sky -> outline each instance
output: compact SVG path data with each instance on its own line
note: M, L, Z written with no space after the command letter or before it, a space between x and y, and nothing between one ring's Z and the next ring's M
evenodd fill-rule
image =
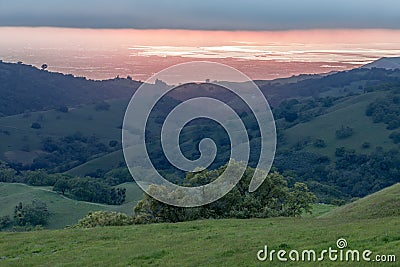
M175 64L196 60L214 61L235 67L254 79L272 79L305 73L310 74L346 70L367 64L381 57L400 56L400 1L396 0L203 0L67 0L0 0L0 60L8 62L22 62L38 66L47 62L50 71L69 73L94 79L105 79L128 75L138 80L145 80L158 71Z
M0 0L0 26L48 26L86 28L125 28L148 29L192 29L215 30L270 30L351 28L369 28L400 29L400 1L396 0L278 0L205 0L198 1L188 0L84 0L34 0Z
M271 79L307 73L322 73L345 70L358 67L383 57L400 56L400 30L370 30L349 29L270 31L216 31L151 29L86 29L41 27L37 28L27 27L0 27L0 59L10 63L19 61L39 67L44 63L49 64L49 70L97 79L105 79L128 75L138 80L145 80L155 73L175 64L197 60L213 61L229 65L243 72L253 79Z

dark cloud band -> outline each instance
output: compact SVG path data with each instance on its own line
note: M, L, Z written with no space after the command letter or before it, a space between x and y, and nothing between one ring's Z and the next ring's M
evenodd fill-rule
M344 0L327 1L313 0L271 0L267 1L257 0L219 0L188 1L172 0L149 0L145 1L119 0L110 1L102 0L91 0L87 1L73 0L66 1L62 0L18 0L12 1L0 0L0 26L43 26L105 28L139 28L146 29L153 28L223 30L274 30L324 28L377 28L400 29L400 2L396 0L356 0L352 1Z

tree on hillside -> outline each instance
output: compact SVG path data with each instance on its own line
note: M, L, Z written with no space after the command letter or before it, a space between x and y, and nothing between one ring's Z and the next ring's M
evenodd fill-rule
M0 182L10 182L14 181L15 178L17 173L14 169L10 168L7 163L0 161Z
M39 122L34 122L33 124L32 122L31 128L34 129L38 129L42 128L41 124L37 123Z
M98 211L94 212L90 212L75 225L74 224L73 228L91 228L95 227L114 226L124 226L133 224L133 222L132 217L129 216L123 213L116 212L102 211Z
M109 142L109 146L112 147L116 147L118 145L118 141L114 140L112 140Z
M82 178L78 177L74 177L67 179L64 178L58 179L53 188L54 191L59 192L63 194L68 193L74 196L78 200L86 201L90 202L101 203L112 205L121 205L125 201L126 197L126 188L114 188L107 184L103 181L101 179L89 177Z
M337 139L344 139L349 137L353 135L354 131L353 128L352 128L348 126L343 126L342 124L342 127L340 129L336 130L335 134Z
M46 225L50 214L47 207L46 203L39 200L34 200L29 204L24 204L21 202L15 207L14 212L14 219L17 225L22 226L30 225L34 226L39 225Z
M54 184L53 189L54 191L59 192L63 195L64 195L66 191L70 189L68 181L65 179L64 178L57 180L58 181Z
M0 217L0 231L8 227L12 224L12 221L9 215L4 216Z
M171 206L163 203L147 195L140 201L134 209L135 213L135 222L140 223L163 222L175 222L199 219L202 218L261 218L283 216L298 216L305 212L311 212L311 205L317 198L310 192L305 184L301 183L296 183L293 188L287 187L287 182L282 175L276 172L268 174L262 185L253 193L247 191L255 169L248 167L243 177L238 183L230 192L220 199L205 206L193 208L184 208ZM219 169L209 171L205 170L197 173L188 173L184 182L184 186L198 186L216 180L224 170L226 166L224 166ZM152 185L149 190L158 192L156 194L166 194L166 188L160 186ZM183 195L179 192L170 192L171 195Z

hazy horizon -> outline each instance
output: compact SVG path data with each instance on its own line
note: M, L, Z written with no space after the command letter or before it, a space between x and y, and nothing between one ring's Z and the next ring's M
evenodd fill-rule
M175 64L197 60L213 61L229 65L240 70L253 79L272 79L301 74L323 73L351 69L368 63L380 58L400 55L400 30L387 30L367 29L363 30L347 29L326 29L279 31L211 31L187 30L168 30L164 29L152 30L124 29L80 29L45 27L0 27L0 60L11 62L19 61L37 66L45 63L49 65L49 70L83 76L93 79L108 79L118 76L124 77L128 75L138 80L145 80L158 71Z

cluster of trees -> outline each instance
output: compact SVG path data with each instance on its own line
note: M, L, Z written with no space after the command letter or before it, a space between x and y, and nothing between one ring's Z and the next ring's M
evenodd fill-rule
M134 180L133 179L127 167L121 167L119 168L115 168L105 173L103 177L104 181L108 184L112 186L118 185L127 182L131 182Z
M349 137L353 135L354 133L354 129L348 126L344 126L342 125L340 129L336 130L335 134L337 139L344 139Z
M315 195L310 192L304 183L294 183L293 186L288 186L288 182L283 176L276 172L268 174L265 181L258 190L252 193L248 193L248 187L251 179L254 172L253 168L248 167L244 175L237 185L227 194L220 199L210 204L201 207L189 208L175 207L161 202L147 195L135 206L133 216L129 216L121 213L103 211L91 212L71 228L88 228L100 226L119 226L135 224L166 222L176 222L200 219L215 218L261 218L283 216L299 216L306 212L311 213L311 206L316 200ZM197 186L215 180L224 171L226 166L224 166L218 169L209 171L205 170L200 172L187 174L183 185L188 186ZM159 193L165 192L166 188L162 186L152 185L149 190Z
M389 71L374 69L368 71L367 75L368 79L364 86L360 85L358 89L363 90L358 93L377 90L383 90L390 91L388 95L384 98L376 100L367 107L366 115L372 117L375 123L382 122L386 124L389 130L400 128L400 85L398 75L398 71ZM299 123L310 121L315 117L324 114L326 110L336 102L347 96L330 97L320 97L314 96L313 99L303 99L300 95L297 99L295 98L283 100L277 107L273 107L272 111L277 122L278 128L283 129L289 128ZM340 80L350 79L340 86L348 85L356 79L366 75L365 70L357 71L352 70L349 74L340 73ZM337 139L347 138L353 134L352 128L343 127L336 132ZM285 88L295 87L304 84L314 85L314 81L310 79L291 85L284 85ZM335 75L329 75L333 77L329 77L318 80L318 86L323 87L324 82L330 82L338 83L331 80ZM278 140L283 141L284 136L278 136ZM374 81L368 80L375 77ZM395 73L397 75L389 75ZM339 87L339 84L334 85Z
M313 147L322 148L326 147L326 144L324 140L322 139L316 139L313 144L315 146Z
M283 128L287 128L299 123L309 121L314 118L324 113L326 109L333 105L334 101L338 99L333 97L324 97L322 98L310 99L302 101L295 99L286 100L282 101L278 107L273 108L273 111L275 119L284 119L284 123L280 122Z
M47 173L44 169L40 169L32 171L31 170L25 171L18 171L12 168L6 163L0 161L0 182L15 183L22 183L34 186L53 186L56 182L58 180L64 177L67 178L71 178L72 176L64 174L51 174Z
M35 122L31 124L31 128L34 129L41 129L42 127L40 123L39 122Z
M175 222L199 219L212 218L261 218L283 216L298 216L305 212L310 212L312 203L316 201L316 197L310 192L304 183L295 183L292 187L288 187L287 181L279 173L275 172L268 174L265 181L255 192L249 193L248 188L251 179L254 172L253 168L248 167L244 175L237 185L227 194L217 201L201 207L191 208L186 208L171 206L163 203L147 195L139 202L135 208L135 223L170 222ZM189 186L197 186L215 180L224 171L225 166L215 170L208 171L206 170L196 173L188 173L183 184ZM162 193L166 189L161 186L153 186L149 189Z
M284 174L289 172L293 182L298 181L304 181L309 187L318 197L319 201L330 203L336 203L340 200L349 200L353 197L362 197L382 189L393 184L400 182L400 153L399 149L395 149L385 150L379 147L374 150L371 154L358 153L354 150L343 147L338 147L335 152L336 160L331 160L327 157L316 153L301 151L289 151L276 155L274 165L278 170Z
M320 154L302 151L305 146L311 145L317 148L323 148L327 145L323 139L304 138L298 141L295 146L286 151L278 150L275 159L274 166L282 173L294 171L293 181L305 181L310 188L317 194L321 201L329 203L338 203L344 200L349 200L353 197L364 196L391 184L396 181L395 176L386 172L380 180L378 173L370 173L363 176L366 172L352 162L352 157L347 157L346 148L339 148L336 152L336 158L331 159ZM277 121L278 143L283 144L285 140L282 130L325 113L327 109L336 103L342 101L346 96L340 97L330 97L283 100L279 106L273 109L274 116ZM229 141L218 127L206 121L202 121L194 127L187 126L181 131L180 143L183 154L189 158L195 159L200 155L197 147L199 140L208 136L214 140L218 148L218 157L213 163L212 169L216 169L223 165L229 155L230 148ZM150 133L152 137L148 144L153 154L151 158L156 167L165 175L171 177L170 182L181 182L185 179L183 173L176 172L174 168L170 166L164 156L160 145L159 134L153 127ZM377 104L371 104L367 111L367 115L376 114L373 112L384 113L389 117L400 113L398 87L392 82L381 90L391 90L385 102ZM381 80L389 79L386 72L379 70L360 70L350 74L340 74L340 78L345 76L347 80L341 86L348 85L364 76L375 77L376 81L366 81L357 89L362 93L377 84L383 85ZM254 167L258 159L257 152L259 136L256 125L249 114L240 114L250 137L251 152L249 165ZM334 133L337 139L344 139L354 135L354 128L344 125ZM381 166L385 165L384 159L373 155L365 155L357 155L372 162L381 161ZM349 164L354 166L351 174L346 173L350 171L344 168L342 163L349 159ZM390 136L394 143L400 143L400 134L394 132ZM367 142L361 142L360 146L364 149L371 148L371 144ZM351 177L346 181L336 184L334 181L347 176ZM334 79L329 78L326 84L337 83ZM304 83L314 83L311 81L304 81ZM394 164L392 170L398 169ZM395 125L389 121L389 125ZM360 84L358 82L353 88ZM382 112L378 110L385 108ZM383 153L391 153L387 151Z
M95 155L99 155L107 153L117 148L118 143L116 144L111 144L113 147L108 146L100 141L95 135L87 136L83 135L80 131L75 133L58 139L54 139L50 137L45 138L42 142L42 149L48 153L41 155L34 160L29 169L38 169L43 168L55 172L62 172L84 163L91 157Z
M400 142L400 132L396 131L397 132L392 132L389 136L390 140L391 138L392 140L395 144L399 144Z
M13 183L22 183L33 186L54 186L58 180L66 179L70 179L77 178L72 175L58 173L52 174L43 169L22 171L18 171L9 166L7 163L0 161L0 182Z
M25 204L21 202L15 206L14 211L13 218L9 215L4 216L0 218L0 230L12 228L15 230L29 230L33 227L40 226L45 226L47 223L50 216L50 213L47 207L46 203L39 200L34 200L30 203Z
M107 204L112 205L121 205L125 201L126 195L126 188L115 188L110 186L100 179L88 177L83 178L75 177L76 178L67 179L63 178L58 180L54 185L53 190L59 192L63 194L68 194L73 195L76 199L84 201Z
M397 90L393 89L391 93L384 98L377 99L373 102L369 104L366 110L366 115L372 118L374 123L379 123L383 122L387 125L387 129L392 130L396 129L400 127L400 89Z
M42 169L31 171L32 170L18 172L5 163L0 161L0 182L17 183L22 183L34 186L53 186L53 190L67 195L72 198L79 200L114 205L120 205L125 201L126 195L126 188L115 188L114 186L127 181L129 176L128 170L117 169L109 172L104 179L100 178L87 177L83 178L71 175L58 173L54 174L50 174Z
M134 218L123 213L116 212L102 211L98 211L94 212L90 212L75 225L69 228L91 228L95 227L114 226L121 226L132 225L134 222Z
M291 171L294 181L305 181L309 187L318 197L320 201L331 203L338 203L356 197L361 197L374 192L399 181L397 174L400 169L398 159L398 149L386 150L379 148L370 154L357 153L353 150L342 147L337 148L335 154L336 158L331 159L317 153L307 152L302 149L311 144L318 149L327 146L323 139L302 138L291 149L278 150L273 165L284 174ZM384 98L377 99L367 107L366 114L376 122L385 123L389 130L400 128L400 94L399 71L387 71L375 69L370 71L351 71L349 81L358 75L363 75L368 72L368 80L359 88L366 92L378 90L388 92ZM277 120L278 140L282 145L286 140L281 130L295 125L301 122L304 112L321 112L344 97L326 98L315 98L311 100L298 100L294 99L282 101L278 108L273 109L274 115ZM343 126L335 132L337 140L347 138L354 134L354 128ZM389 137L395 145L400 143L400 131L390 133ZM362 142L361 149L370 149L372 145L368 142ZM310 80L302 83L312 83ZM340 77L344 77L341 73Z
M339 148L343 153L336 153L338 157L333 168L327 172L327 179L329 183L334 184L339 187L343 191L354 197L362 197L382 189L393 184L400 182L400 151L397 149L392 149L385 151L382 147L378 147L370 154L365 154L357 153L353 150L343 148Z

